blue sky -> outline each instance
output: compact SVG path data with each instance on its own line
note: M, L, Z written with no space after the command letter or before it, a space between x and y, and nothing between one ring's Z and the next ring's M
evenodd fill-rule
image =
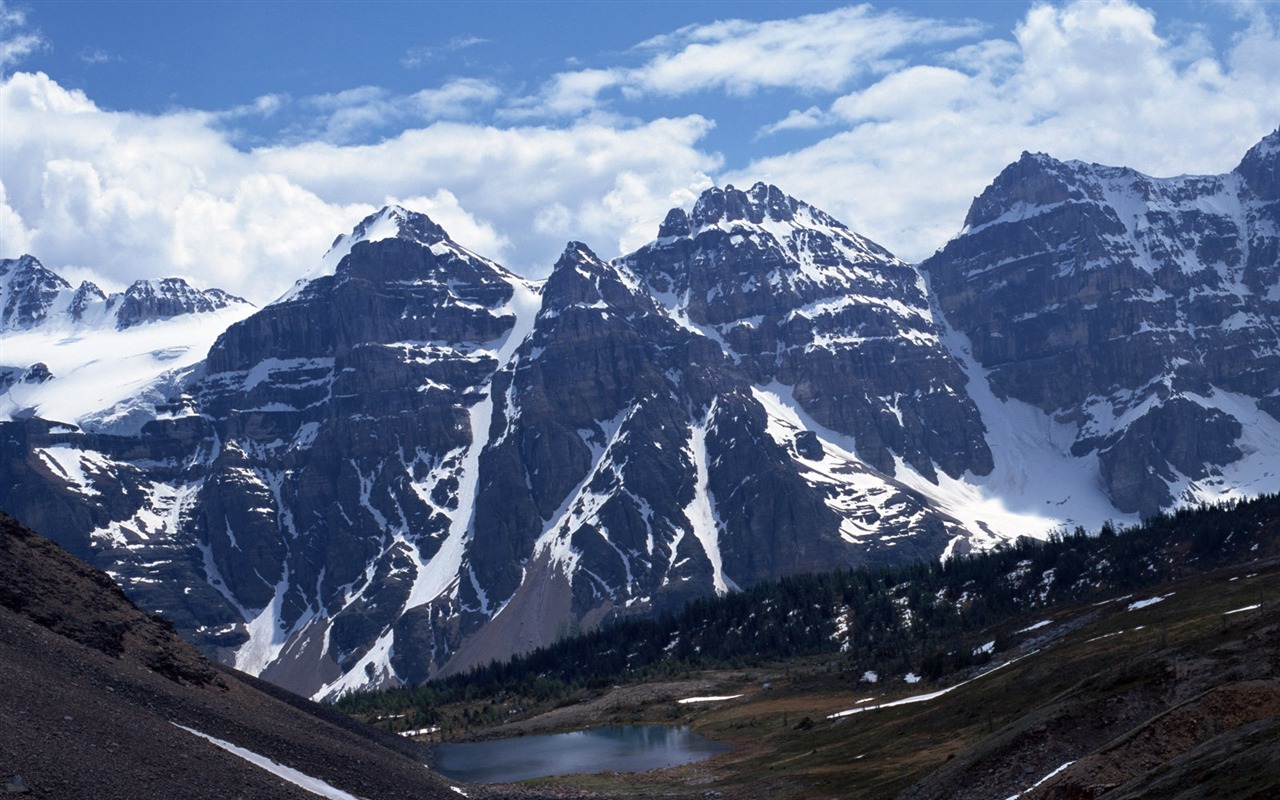
M335 236L387 201L428 212L464 244L529 276L543 276L567 239L583 240L608 258L651 239L668 207L688 204L707 186L765 180L826 210L910 261L925 257L959 230L970 199L1024 150L1136 168L1153 175L1228 171L1253 143L1280 124L1280 5L1275 2L1134 2L1101 0L1050 3L586 2L4 2L0 3L0 257L31 252L52 268L114 288L135 278L178 274L267 302L311 267Z

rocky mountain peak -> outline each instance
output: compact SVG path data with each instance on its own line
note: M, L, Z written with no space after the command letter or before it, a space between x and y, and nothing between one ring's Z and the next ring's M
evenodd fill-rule
M171 318L187 314L212 312L236 304L249 304L245 300L218 289L202 290L193 287L181 278L172 277L156 280L141 280L134 282L122 295L116 315L116 327L121 330L144 323ZM76 297L82 300L81 309L88 301L97 287L89 284L76 291Z
M965 229L971 231L1008 215L1024 213L1029 209L1085 199L1085 195L1077 183L1072 163L1063 162L1043 153L1032 153L1024 151L1018 161L1006 167L979 197L975 198L965 219Z
M53 304L61 292L72 288L65 280L45 267L34 257L28 254L16 259L0 259L0 330L23 330L38 324L47 317Z
M769 222L799 224L809 222L823 226L844 227L831 217L784 193L778 187L758 182L745 192L727 184L723 189L713 187L703 192L695 204L687 224L693 229L690 233L711 227L726 226L736 222L745 222L760 226ZM682 228L680 217L672 212L664 222L659 235L680 235L673 232ZM662 229L674 231L668 234Z
M940 341L917 270L823 212L759 182L746 192L729 187L705 191L688 217L674 211L667 216L657 240L619 260L669 312L720 344L755 385L783 384L800 407L822 426L857 439L861 459L891 475L899 457L930 480L936 479L935 463L952 476L968 469L983 475L991 470L990 452L982 442L982 424L971 402L945 387L963 385L964 378ZM869 376L866 363L883 365ZM945 427L930 421L947 419Z
M996 394L1026 402L1077 428L1070 452L1076 457L1095 456L1109 497L1122 512L1150 514L1182 497L1191 498L1226 474L1255 476L1246 428L1268 429L1273 423L1258 412L1275 413L1280 344L1277 340L1271 291L1280 259L1276 168L1280 134L1277 130L1251 149L1233 175L1154 178L1125 167L1059 161L1042 154L1027 154L1004 170L972 205L963 233L920 265L950 326L966 335ZM1242 411L1215 399L1219 392L1257 397L1257 407Z
M350 233L339 235L317 265L307 274L295 282L294 286L275 302L280 303L296 301L316 280L340 274L341 266L357 245L379 243L394 239L410 246L429 249L438 256L450 251L464 260L482 260L451 240L445 229L422 213L409 210L397 205L389 205L366 217L354 227ZM349 268L345 277L351 277Z
M97 285L89 281L83 281L75 291L69 309L72 319L78 322L82 320L90 307L97 304L106 302L107 296Z
M683 208L673 208L668 213L659 228L658 237L664 239L675 237L688 237L691 233L689 214Z
M394 204L385 207L361 221L355 228L350 236L355 240L372 242L390 238L408 239L430 246L448 238L446 231L425 214L409 210Z
M637 281L623 267L603 261L585 244L571 240L557 261L544 289L544 313L557 313L571 306L634 310L640 299L636 289Z
M1235 170L1243 179L1257 197L1273 201L1280 199L1280 128L1278 128L1249 150Z

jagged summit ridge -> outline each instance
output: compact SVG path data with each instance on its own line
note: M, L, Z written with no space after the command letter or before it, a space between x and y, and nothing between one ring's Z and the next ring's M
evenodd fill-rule
M107 324L121 330L141 324L193 314L206 314L233 306L251 306L247 301L218 289L199 290L177 277L136 281L123 292L108 295L92 282L85 281L75 289L63 278L45 267L33 256L24 254L21 258L0 260L0 331L29 330L45 324L66 327L100 327Z
M0 261L0 307L5 315L0 330L0 420L39 416L101 432L134 433L159 412L156 404L168 405L164 397L185 381L190 369L204 358L213 340L229 323L253 313L254 305L218 289L198 290L179 278L134 281L125 291L108 295L88 281L73 290L68 282L29 255L19 259Z
M963 232L921 266L949 323L963 334L997 395L1027 402L1072 428L1069 452L1098 464L1100 479L1119 509L1149 514L1178 500L1195 502L1229 485L1276 486L1277 476L1249 453L1274 452L1280 401L1280 298L1274 288L1280 280L1280 197L1277 193L1277 131L1249 151L1238 170L1222 175L1153 178L1133 170L1027 154L1004 170L973 203Z
M452 255L463 262L480 261L499 271L507 272L499 265L472 252L453 241L445 230L423 213L408 210L398 205L389 205L363 219L349 233L339 235L315 267L275 302L282 303L291 301L316 281L333 276L340 276L343 263L358 245L375 243L393 239L426 248L438 256Z
M658 239L616 262L639 277L649 292L678 320L721 344L758 387L777 382L820 424L857 440L857 452L867 463L892 476L900 458L931 481L938 466L955 477L967 470L986 475L991 465L978 412L961 392L965 378L942 345L921 277L914 268L820 211L762 183L747 191L710 189L699 198L690 217L669 214ZM884 366L870 374L865 366L872 360ZM940 415L948 422L941 426L925 420Z

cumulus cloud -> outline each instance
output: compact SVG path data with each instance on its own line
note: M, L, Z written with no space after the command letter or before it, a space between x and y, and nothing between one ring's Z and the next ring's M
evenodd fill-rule
M539 226L546 230L545 208L559 205L573 237L594 243L604 253L648 240L636 238L643 229L651 239L664 213L673 203L690 201L698 190L710 185L709 173L720 166L719 159L696 147L712 123L695 115L619 127L590 118L565 128L484 126L443 121L373 144L346 147L320 142L258 150L254 156L263 169L288 178L335 202L359 202L374 185L393 197L419 196L444 187L468 210L506 235L510 250L484 254L508 260L510 266L530 274L546 273L565 243L541 236ZM614 203L610 215L599 212L604 203ZM630 204L616 205L621 196L631 199Z
M651 237L668 206L689 203L720 163L696 147L712 123L696 116L615 127L588 120L563 128L503 128L458 122L438 122L373 144L349 145L315 141L242 151L233 146L216 113L187 112L147 115L103 110L80 91L65 88L44 74L17 73L0 84L0 118L5 119L0 162L0 219L5 257L30 251L52 268L87 276L95 273L104 284L117 285L137 278L179 274L203 286L219 286L261 303L271 300L311 268L333 240L385 201L435 214L461 244L529 275L546 274L568 235L590 241L606 253L637 245ZM548 208L555 208L559 223L548 229ZM267 112L275 101L252 104ZM376 102L378 92L355 99Z
M770 180L819 205L906 258L917 260L929 255L959 229L971 198L1023 150L1046 152L1058 158L1131 166L1152 175L1225 172L1280 119L1280 98L1275 91L1280 43L1269 15L1255 7L1228 52L1218 58L1194 32L1181 41L1159 34L1153 12L1123 0L1032 6L1010 39L992 39L959 47L934 64L904 66L832 101L823 119L839 121L837 132L806 148L760 159L723 177L731 181Z

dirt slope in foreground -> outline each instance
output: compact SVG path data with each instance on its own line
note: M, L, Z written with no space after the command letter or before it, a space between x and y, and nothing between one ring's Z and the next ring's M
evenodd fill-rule
M423 767L424 756L413 743L354 723L346 717L237 673L217 667L176 636L167 624L136 609L109 578L0 513L0 747L0 788L19 798L218 798L313 798L317 797L177 726L184 726L257 753L338 789L366 799L456 797L446 782Z

